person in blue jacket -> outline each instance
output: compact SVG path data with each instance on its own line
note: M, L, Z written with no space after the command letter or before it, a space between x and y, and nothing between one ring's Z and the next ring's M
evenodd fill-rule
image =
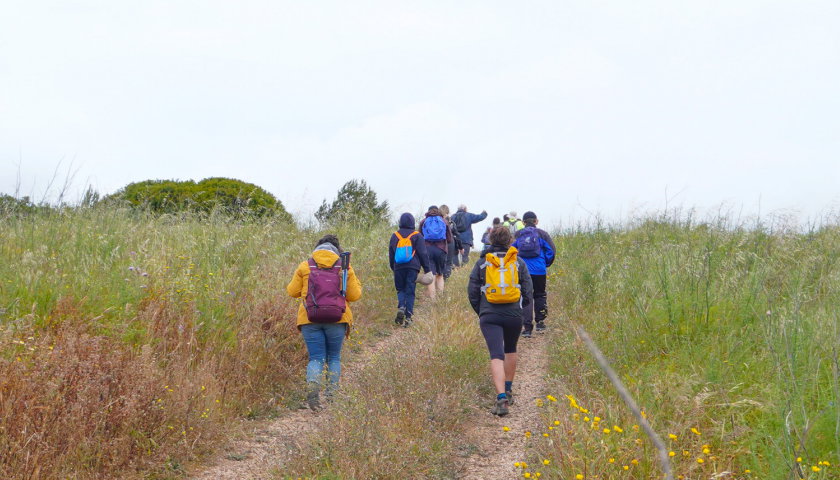
M487 212L483 210L481 214L468 213L466 205L463 204L458 207L458 211L452 217L453 222L456 226L458 236L461 241L463 249L461 259L461 265L468 265L469 261L469 253L474 244L474 240L472 228L473 224L483 221L487 216Z
M544 333L546 329L545 322L548 313L546 288L547 270L554 262L556 249L550 235L542 229L537 228L538 220L535 212L529 211L524 214L523 220L525 227L515 233L515 240L512 245L519 250L519 257L524 260L530 273L533 284L533 291L534 299L530 308L523 309L523 328L522 337L527 338L531 337L535 320L537 333Z
M398 231L391 235L389 249L389 263L394 276L394 284L397 291L398 307L395 324L407 327L411 324L415 299L415 290L417 278L421 267L425 273L431 270L427 250L423 234L415 230L415 217L409 213L403 213L400 218ZM399 240L398 235L411 241L412 257L407 261L402 257L403 263L399 263L396 257L397 247Z

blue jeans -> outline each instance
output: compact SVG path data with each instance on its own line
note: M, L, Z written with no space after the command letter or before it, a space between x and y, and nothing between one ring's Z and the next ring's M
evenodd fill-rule
M407 318L411 318L413 314L413 310L415 299L415 284L419 271L412 269L400 269L394 271L394 282L397 292L398 304L398 308L405 308L405 313Z
M340 354L345 335L347 324L343 323L334 323L332 324L307 324L302 326L301 330L309 355L309 361L306 373L306 381L322 384L324 365L327 364L327 390L334 390L338 385L341 367L340 362Z

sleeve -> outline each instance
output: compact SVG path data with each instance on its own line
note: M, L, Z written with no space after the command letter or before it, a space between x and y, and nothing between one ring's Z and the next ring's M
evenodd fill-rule
M286 288L289 295L294 298L298 298L302 295L303 279L303 275L302 271L303 265L302 263L295 271L290 282L289 283Z
M522 306L525 307L530 305L533 301L533 285L531 277L526 264L523 259L516 259L519 263L519 274L520 288L522 296Z
M431 271L430 262L426 245L424 238L419 232L417 235L413 236L414 248L417 254L419 261L424 272L428 272Z
M480 214L470 214L470 223L473 224L483 221L487 216L488 215L486 211L485 211Z
M541 238L546 244L546 248L544 252L544 257L546 261L546 267L550 267L553 263L555 259L556 255L556 248L552 238L547 232L541 230Z
M361 298L362 294L362 286L351 264L348 270L347 288L346 297L347 301L352 302L357 301Z
M395 238L396 238L393 233L389 241L389 252L388 256L390 269L393 271L395 266L395 257L394 259L396 245Z
M467 289L468 298L471 305L477 315L479 312L481 297L481 287L485 281L482 278L482 262L478 261L474 266L470 274Z
M447 244L448 244L454 241L453 231L449 224L447 222L443 222L445 223L446 231L446 240Z

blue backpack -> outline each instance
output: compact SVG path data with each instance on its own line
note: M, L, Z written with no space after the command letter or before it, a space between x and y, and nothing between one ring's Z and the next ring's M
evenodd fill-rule
M516 240L518 247L519 255L524 258L535 258L540 256L541 252L540 236L536 227L526 227L519 232Z
M440 241L446 239L446 225L442 217L438 216L431 216L426 218L422 228L422 232L425 240L432 241Z

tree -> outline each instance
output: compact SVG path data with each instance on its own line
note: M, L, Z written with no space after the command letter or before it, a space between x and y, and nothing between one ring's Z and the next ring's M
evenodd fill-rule
M108 201L123 201L136 208L145 208L157 213L172 213L184 211L202 212L207 213L220 208L228 213L236 215L249 214L258 216L277 215L292 219L280 201L271 194L258 186L235 179L221 178L208 178L200 181L149 180L130 184L103 200Z
M390 217L390 209L387 201L378 202L376 193L370 188L364 180L354 180L346 182L339 190L336 199L329 205L325 199L315 214L316 218L323 224L350 221L359 221L367 223L388 222Z

